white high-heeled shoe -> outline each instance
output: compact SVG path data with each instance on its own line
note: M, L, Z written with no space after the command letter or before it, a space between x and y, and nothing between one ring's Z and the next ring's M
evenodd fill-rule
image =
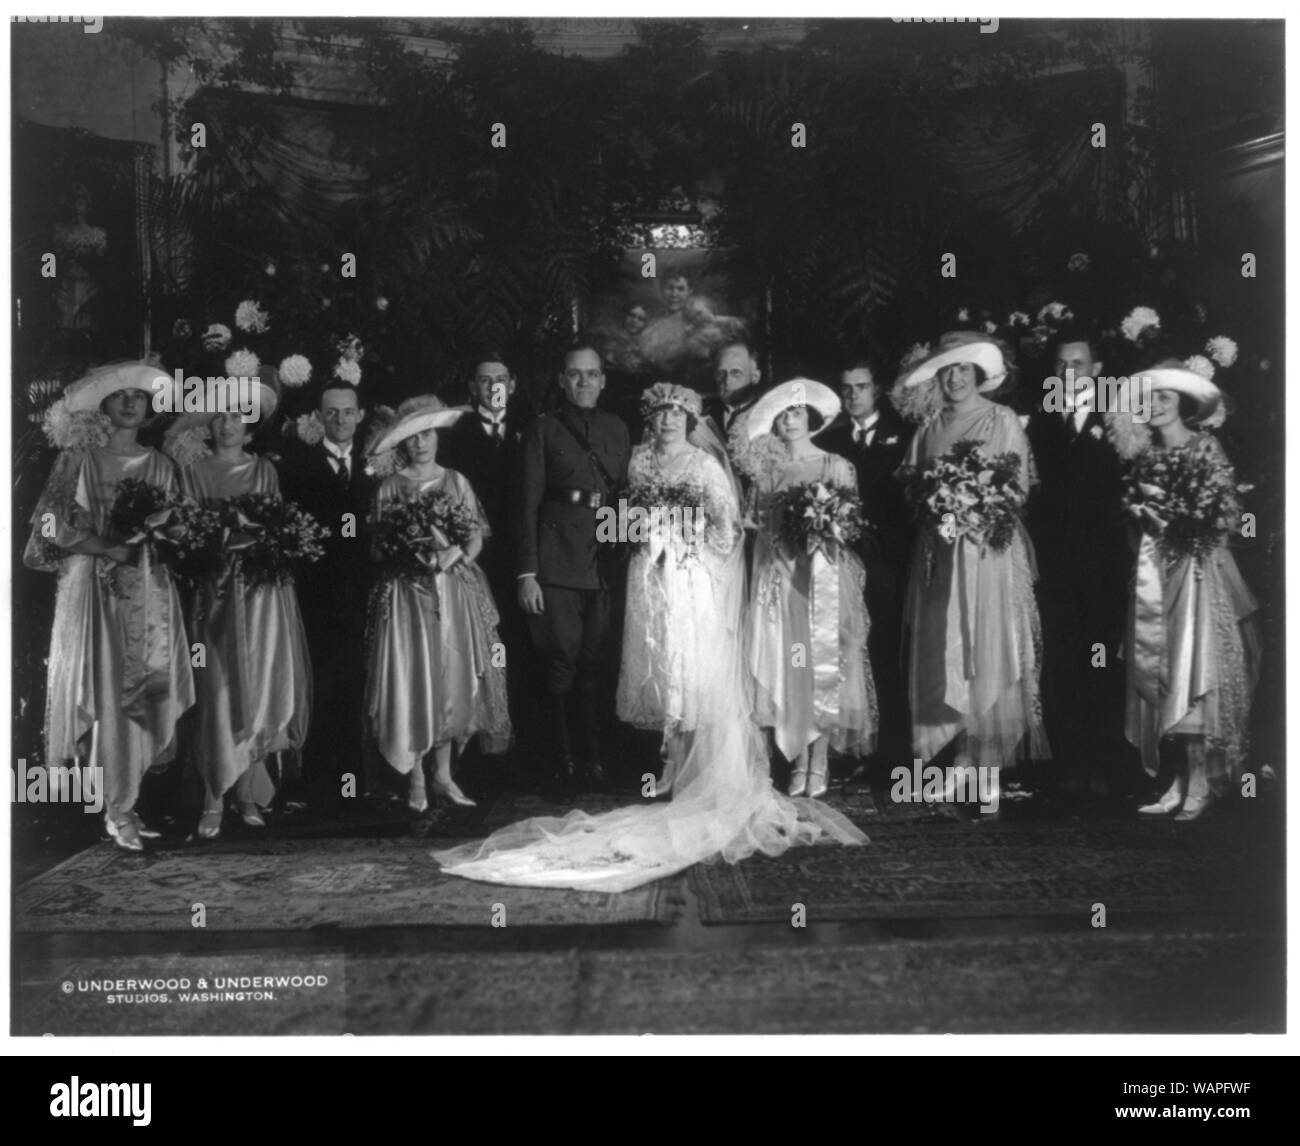
M1187 778L1185 774L1180 774L1175 779L1170 788L1154 803L1139 807L1137 814L1147 816L1167 816L1171 815L1183 806L1187 793Z
M417 813L425 813L429 807L429 803L423 775L418 776L419 783L416 782L417 776L413 773L408 793L408 808Z
M436 779L432 783L433 790L440 800L444 800L450 804L465 807L477 807L477 803L465 795L454 781L444 783Z

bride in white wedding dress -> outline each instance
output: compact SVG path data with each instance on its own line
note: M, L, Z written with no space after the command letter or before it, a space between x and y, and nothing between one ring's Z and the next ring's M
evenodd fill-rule
M692 421L701 413L698 393L662 382L643 394L642 408L651 440L634 451L629 472L633 502L691 508L695 513L666 515L631 559L618 704L619 717L639 727L663 730L665 769L657 793L672 792L671 802L632 806L596 815L576 810L563 817L539 817L511 825L482 840L433 853L446 873L492 883L621 892L716 857L733 863L755 853L777 856L791 847L827 842L862 845L868 838L841 814L813 800L788 798L771 786L765 740L754 721L742 650L743 547L734 487L716 459L686 441Z

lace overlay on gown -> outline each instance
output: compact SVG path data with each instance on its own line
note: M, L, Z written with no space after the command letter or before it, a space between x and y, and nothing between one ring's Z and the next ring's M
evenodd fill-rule
M628 564L626 624L643 639L624 641L616 704L618 718L642 729L661 729L667 734L691 730L722 701L726 682L718 662L727 655L727 635L735 621L726 572L739 547L740 529L730 480L720 464L701 449L692 447L665 468L647 445L635 447L629 468L630 485L666 480L693 483L703 489L703 525L694 517L694 528L670 528L638 548Z
M684 733L687 751L673 781L671 802L632 806L593 816L578 809L562 817L539 817L508 826L484 840L433 853L448 874L494 883L618 892L636 887L713 858L734 862L756 853L779 855L794 846L828 842L866 844L867 837L841 814L814 800L787 798L772 787L764 738L754 721L745 681L738 616L744 572L735 524L739 516L732 485L717 462L698 451L685 463L704 484L708 522L703 543L693 558L671 544L660 554L647 550L634 556L625 634L619 711L645 725ZM634 479L654 461L641 450L632 461ZM686 663L695 654L704 658L697 666ZM701 651L702 635L710 637L710 647Z

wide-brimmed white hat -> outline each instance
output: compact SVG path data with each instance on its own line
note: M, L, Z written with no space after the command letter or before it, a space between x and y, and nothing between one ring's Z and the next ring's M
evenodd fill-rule
M258 424L265 425L274 413L280 400L280 385L278 373L274 367L263 364L260 368L256 379L259 391ZM207 432L215 415L228 411L209 409L180 414L168 428L165 437L171 438L196 429ZM168 386L172 386L173 380L168 378Z
M137 362L125 362L98 367L68 386L62 396L70 412L97 411L105 398L118 391L139 390L153 396L164 385L170 387L173 379L160 368Z
M1181 360L1170 358L1136 374L1135 380L1148 383L1153 391L1171 390L1187 396L1197 403L1197 413L1192 420L1200 422L1210 417L1224 400L1223 392L1210 380L1189 368Z
M839 397L831 388L822 383L806 378L797 378L779 384L766 392L758 399L747 414L747 431L750 441L772 432L775 419L786 410L796 406L808 406L817 411L826 423L830 422L840 413L841 405Z
M919 386L930 381L945 367L962 363L971 363L980 367L985 375L985 381L976 388L982 393L998 389L1006 379L1008 366L1003 350L997 341L986 335L971 331L952 331L941 335L936 349L924 358L908 366L895 384L905 387Z
M397 408L395 421L373 436L366 449L366 455L371 457L390 451L404 440L428 429L441 430L456 423L466 412L464 408L449 408L435 396L425 395L407 399Z

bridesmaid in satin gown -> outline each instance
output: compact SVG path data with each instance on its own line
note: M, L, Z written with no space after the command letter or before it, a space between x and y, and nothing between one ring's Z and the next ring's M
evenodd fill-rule
M276 789L265 764L270 752L301 749L309 726L311 706L311 673L298 601L293 583L249 587L233 554L227 554L220 570L203 581L192 596L191 639L205 644L206 666L197 672L198 693L190 759L204 782L204 806L197 833L202 839L216 839L220 834L226 797L233 789L241 820L250 827L265 827L262 811L272 802ZM181 489L196 500L209 504L256 492L281 497L278 476L269 459L246 452L251 428L237 412L183 417L168 432L169 443L194 430L193 417L206 418L212 453L181 467ZM277 404L276 391L262 381L261 424L267 423Z
M953 744L956 766L1010 766L1027 754L1032 761L1051 757L1042 724L1039 688L1042 637L1033 586L1035 578L1032 545L1022 523L1018 522L1010 545L999 553L964 533L948 539L931 523L920 532L913 557L904 612L904 643L913 722L913 749L927 765L946 747ZM977 441L987 454L1019 454L1021 490L1028 491L1032 464L1028 440L1014 411L983 396L1000 385L1007 371L1001 348L993 341L962 333L941 338L937 352L909 369L898 385L938 385L945 404L914 436L904 461L906 468L918 468L965 440Z
M373 433L367 452L376 471L398 467L380 482L373 497L371 524L378 537L386 508L437 490L471 510L477 521L476 531L463 550L451 546L440 565L420 577L383 572L371 595L368 637L367 722L381 754L396 771L409 777L409 805L419 813L429 807L423 761L431 751L434 756L433 788L437 799L464 806L475 806L452 779L452 751L477 735L485 752L502 752L509 746L511 731L498 625L499 616L484 573L475 561L489 532L484 511L465 476L436 464L437 430L455 423L462 411L446 409L435 397L410 399L398 409L396 424Z
M1206 556L1165 557L1158 543L1166 524L1147 508L1133 514L1139 531L1137 571L1131 596L1126 654L1127 685L1126 736L1140 751L1144 769L1153 779L1159 770L1160 739L1171 737L1183 748L1170 787L1158 800L1139 809L1140 814L1195 821L1240 778L1245 757L1251 701L1258 678L1260 644L1254 615L1259 605L1243 580L1227 540L1242 527L1242 515L1234 493L1221 521L1221 538ZM1220 408L1223 393L1213 384L1174 359L1144 372L1152 387L1151 429L1155 438L1146 448L1159 451L1187 451L1211 460L1235 488L1235 477L1218 439L1199 427Z
M837 395L821 383L802 378L775 388L758 401L749 416L750 440L773 437L773 462L757 477L750 496L758 528L746 625L749 667L755 686L755 718L762 727L772 727L777 747L794 768L787 795L821 797L829 789L828 750L863 757L873 752L878 724L874 683L866 654L869 620L862 605L866 575L858 554L842 546L832 559L822 552L791 557L778 542L782 511L772 500L784 490L815 481L856 494L857 477L849 461L814 446L809 434L834 419L841 406Z
M48 670L46 721L46 765L59 766L81 755L101 769L106 827L117 846L133 852L143 850L142 838L158 838L135 811L143 776L149 769L171 762L177 750L177 723L196 698L180 597L167 568L115 533L110 518L120 481L140 480L170 492L176 490L176 469L162 453L139 444L136 437L149 412L154 382L172 382L158 370L138 363L100 368L67 388L62 402L71 419L100 420L108 440L86 448L67 448L59 455L33 518L33 532L24 557L26 565L59 574Z

